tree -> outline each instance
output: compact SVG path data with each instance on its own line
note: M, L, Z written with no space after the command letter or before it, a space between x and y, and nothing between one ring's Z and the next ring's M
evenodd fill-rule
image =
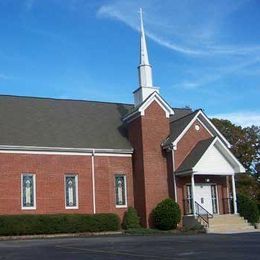
M260 126L254 126L242 128L242 127L234 124L228 120L218 119L215 118L211 120L213 123L220 131L230 143L232 145L231 150L236 157L243 165L246 168L247 172L254 174L256 172L255 165L259 162L260 158Z
M245 195L250 198L258 202L259 205L260 203L260 182L257 181L252 175L248 174L237 174L236 177L236 185L237 193Z
M215 118L211 120L213 123L220 131L229 142L232 145L231 150L236 157L243 165L246 168L247 172L246 174L236 174L236 184L237 192L257 201L260 205L260 144L260 126L242 127L234 124L228 120L218 119Z

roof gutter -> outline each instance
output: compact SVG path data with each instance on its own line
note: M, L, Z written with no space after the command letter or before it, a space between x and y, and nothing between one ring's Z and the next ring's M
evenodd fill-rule
M133 148L127 149L109 149L103 148L99 149L93 148L78 148L58 147L51 147L31 146L23 146L5 145L0 145L0 150L13 151L39 151L44 152L42 151L51 152L71 152L80 153L85 154L83 153L88 153L92 154L94 149L95 153L95 154L102 153L106 153L117 154L115 153L122 154L132 154L133 152Z

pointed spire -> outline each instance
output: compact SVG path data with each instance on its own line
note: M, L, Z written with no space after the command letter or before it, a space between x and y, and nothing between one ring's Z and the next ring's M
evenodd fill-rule
M149 65L149 61L148 56L146 42L144 29L143 20L143 12L141 7L140 10L140 30L141 34L140 49L140 65Z
M142 8L140 8L140 63L138 67L139 77L139 87L138 89L134 91L134 95L135 103L136 106L143 102L146 98L154 92L159 92L158 88L157 88L153 86L152 73L152 67L149 62L147 48L145 34L143 20L143 15Z
M150 64L149 63L147 48L145 34L143 22L143 15L142 8L140 8L140 31L141 35L140 40L140 64L138 68L139 70L139 81L140 87L151 87L153 86L152 77L152 69Z

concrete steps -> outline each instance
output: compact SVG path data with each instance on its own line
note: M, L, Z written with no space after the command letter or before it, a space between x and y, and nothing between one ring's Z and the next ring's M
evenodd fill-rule
M258 231L242 217L240 217L240 215L229 214L231 215L228 214L224 215L216 215L211 219L209 219L209 227L206 228L206 232L209 233L234 233L253 232Z

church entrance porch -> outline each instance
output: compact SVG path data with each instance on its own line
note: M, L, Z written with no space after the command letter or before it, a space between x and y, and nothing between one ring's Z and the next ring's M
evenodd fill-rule
M234 175L205 175L190 173L183 175L176 175L175 179L176 181L178 202L181 208L183 215L183 225L187 227L192 227L201 224L206 228L209 228L211 222L217 218L222 226L222 219L218 218L221 216L230 215L237 215L236 198L234 178Z
M225 176L203 175L188 174L190 175L182 176L178 175L175 177L176 183L176 187L177 191L176 193L177 201L181 208L183 215L199 215L206 214L213 215L232 214L236 214L237 212L236 204L234 198L236 198L235 189L233 186L234 182L232 180L234 176Z

